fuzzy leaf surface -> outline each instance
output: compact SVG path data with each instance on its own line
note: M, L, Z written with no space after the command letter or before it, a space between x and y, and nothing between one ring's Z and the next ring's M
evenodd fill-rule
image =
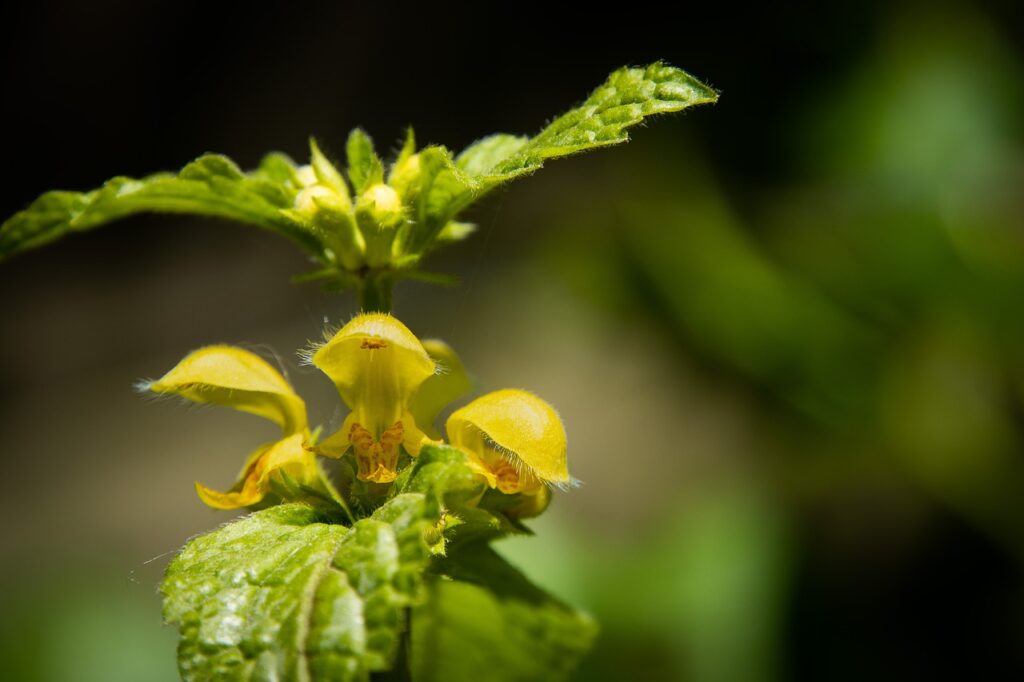
M288 166L290 162L284 155L272 155L265 158L259 169L251 174L243 173L228 157L210 154L200 157L187 165L177 174L162 173L139 179L115 177L96 190L85 192L54 191L43 194L26 209L15 214L0 226L0 259L50 242L70 232L88 230L131 215L148 212L196 214L232 220L265 228L286 235L317 257L323 252L319 241L299 223L281 213L281 209L291 208L295 191L287 181L292 175Z
M391 669L406 625L405 610L425 600L424 576L433 555L443 551L446 543L440 529L442 516L447 517L445 535L462 539L492 537L511 526L485 510L465 507L466 500L481 493L482 483L469 467L464 452L444 446L427 446L392 489L392 496L372 513L349 527L304 504L279 505L250 515L190 541L168 567L162 589L165 621L179 626L179 670L185 680L366 680L371 672Z
M370 672L391 668L404 626L404 610L422 598L422 573L430 556L423 533L432 523L424 515L423 495L400 495L351 527L326 522L310 507L298 504L283 505L260 511L189 542L168 568L163 587L165 620L180 627L179 670L184 680L367 680Z
M627 141L629 128L654 115L675 112L697 105L715 102L719 94L684 71L658 62L642 68L623 68L616 71L580 105L559 117L533 138L502 134L488 136L471 145L455 158L444 147L429 147L423 150L424 190L419 200L417 230L411 232L405 251L412 253L420 252L434 240L442 228L462 210L494 188L540 169L545 161Z

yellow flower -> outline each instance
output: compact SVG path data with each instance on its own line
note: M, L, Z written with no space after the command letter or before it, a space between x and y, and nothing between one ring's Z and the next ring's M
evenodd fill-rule
M441 408L457 396L451 390L460 388L446 380L441 366L406 326L389 314L369 313L356 316L311 355L311 362L331 378L350 411L340 430L319 444L317 452L338 459L351 449L357 461L359 479L386 484L396 478L400 445L411 456L416 457L425 443L437 441L432 422ZM435 352L451 351L438 342L432 342Z
M507 494L521 493L525 499L514 511L517 516L535 516L546 507L550 496L548 485L563 487L573 483L567 468L567 437L560 418L549 404L529 392L513 389L506 389L489 393L453 413L447 421L446 428L450 443L468 454L473 466L487 481L489 486Z
M383 484L396 480L401 451L416 458L425 444L441 442L434 423L442 408L472 388L464 367L450 347L438 340L421 341L399 321L386 313L359 314L310 354L309 360L332 379L350 412L337 432L316 445L309 431L305 404L279 372L253 353L228 346L210 346L191 353L164 377L145 386L151 392L177 395L196 402L223 405L271 419L282 428L282 438L257 449L247 461L236 484L226 493L196 483L200 498L210 506L225 509L260 505L277 484L295 483L337 500L313 453L339 458L352 451L360 480ZM533 516L545 508L550 497L549 485L562 486L572 483L566 466L566 436L560 418L550 405L527 391L506 389L485 395L453 413L445 425L451 444L466 453L473 468L490 486L506 494L521 494L524 499L505 511L516 516Z
M316 489L323 488L322 476L313 454L303 447L310 436L304 403L280 373L260 357L243 349L219 345L202 348L191 353L163 377L144 386L146 390L161 394L174 394L196 402L225 406L267 418L282 427L282 438L259 448L249 457L235 485L228 492L220 492L196 482L196 489L201 499L210 506L221 510L259 505L271 490L272 482L281 480L283 474L300 484Z
M381 483L395 480L401 445L414 458L425 444L441 439L432 423L442 408L472 388L464 368L452 348L438 340L419 341L408 328L389 314L371 313L357 316L314 352L310 360L333 380L350 412L340 430L317 446L318 453L339 458L351 450L355 454L359 479ZM564 486L571 482L566 463L566 434L557 413L542 399L522 390L502 390L483 396L452 414L445 425L451 444L466 452L474 469L483 476L490 486L508 494L520 493L534 499L529 503L542 509L548 498L546 485Z

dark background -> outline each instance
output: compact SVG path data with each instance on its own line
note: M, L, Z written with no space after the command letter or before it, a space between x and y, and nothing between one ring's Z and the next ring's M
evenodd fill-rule
M1000 669L1024 673L1024 520L1021 329L1022 216L1022 20L1019 4L887 3L680 6L671 12L636 3L616 11L546 6L147 2L27 2L1 10L5 170L0 212L7 217L49 188L88 190L111 176L178 168L205 151L222 152L249 168L271 149L304 161L310 133L337 159L350 128L363 125L382 150L394 150L411 123L421 144L440 143L457 150L491 131L534 132L621 66L664 59L722 90L720 103L652 122L627 146L557 163L473 209L481 233L431 263L464 279L458 290L403 283L395 310L418 334L451 340L486 390L512 384L536 389L560 408L569 426L573 472L587 484L559 498L533 539L509 541L505 552L540 583L599 616L604 632L579 679L880 679L985 677ZM66 240L0 264L0 461L3 465L0 648L18 679L173 679L173 632L160 629L155 587L168 551L226 518L203 508L190 490L195 477L216 486L230 481L246 449L273 432L243 416L147 404L130 390L133 380L160 374L194 346L221 341L274 349L311 405L313 423L339 421L337 399L318 375L297 366L291 351L355 311L354 299L287 282L308 264L276 236L211 220L145 216Z

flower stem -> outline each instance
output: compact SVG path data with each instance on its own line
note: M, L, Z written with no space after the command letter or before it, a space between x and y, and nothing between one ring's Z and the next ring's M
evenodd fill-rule
M363 278L359 287L359 297L360 307L363 312L375 312L390 313L392 304L392 294L393 280L384 273L369 271Z

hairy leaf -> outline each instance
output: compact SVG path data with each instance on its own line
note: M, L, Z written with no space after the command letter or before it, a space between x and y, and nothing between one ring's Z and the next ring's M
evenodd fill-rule
M484 177L485 186L498 184L540 168L545 160L628 141L627 129L653 115L679 111L688 107L717 101L717 93L682 70L658 62L643 68L623 68L616 71L579 106L556 119L539 134L503 158L497 158L491 167L476 174Z
M185 680L230 679L365 680L370 671L388 669L393 662L404 625L403 610L422 599L422 572L430 556L423 534L433 524L425 513L424 495L397 495L371 517L349 527L325 522L311 507L295 504L278 506L259 512L190 541L169 567L163 586L165 620L180 626L179 669Z
M370 672L390 669L396 658L402 634L406 631L405 609L424 601L424 573L432 555L445 550L440 521L445 517L445 536L463 541L494 536L502 529L516 530L485 510L467 507L467 501L482 492L482 482L470 471L464 452L445 446L427 446L392 488L392 496L369 516L348 527L335 523L314 508L299 504L283 505L260 511L189 542L168 568L163 587L165 620L180 627L179 669L186 680L227 679L365 680Z
M407 253L416 253L428 247L446 224L471 203L498 186L539 169L547 159L556 158L628 141L627 129L654 115L678 111L692 106L716 101L717 93L682 70L658 62L643 68L624 68L615 72L580 105L559 117L533 138L497 134L482 139L463 151L455 160L444 147L428 147L421 152L424 186L419 202L416 229L411 231L403 248Z
M133 214L148 212L197 214L229 219L266 228L289 236L316 257L322 254L321 243L300 224L284 215L281 210L292 206L295 191L281 180L288 174L286 157L275 155L266 158L258 171L246 176L229 158L219 155L204 155L184 167L177 175L159 174L140 179L121 177L111 179L99 189L83 193L62 191L48 192L0 226L0 258L50 242L69 232L87 230Z
M476 142L459 154L456 160L456 165L463 171L472 176L484 175L502 161L512 156L529 143L529 138L525 136L517 136L506 134L494 134Z

